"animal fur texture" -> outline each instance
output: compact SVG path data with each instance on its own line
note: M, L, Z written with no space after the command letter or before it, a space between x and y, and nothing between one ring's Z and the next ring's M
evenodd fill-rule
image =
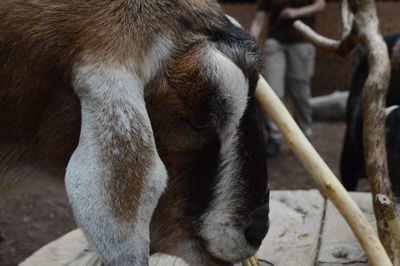
M0 190L4 191L45 176L65 176L66 189L77 222L105 265L147 265L149 253L163 252L180 256L194 265L229 265L253 255L267 232L268 210L268 190L264 136L260 126L258 105L253 95L261 66L256 42L242 29L229 20L214 1L110 0L2 0L0 4Z

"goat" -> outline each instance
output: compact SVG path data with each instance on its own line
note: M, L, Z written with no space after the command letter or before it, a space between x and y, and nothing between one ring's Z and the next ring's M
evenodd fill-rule
M65 177L66 190L77 222L105 265L146 265L150 253L161 252L179 256L196 265L228 265L254 255L268 229L268 204L267 167L264 138L259 119L259 109L254 93L260 70L260 58L255 40L225 16L217 2L206 0L68 0L2 0L0 4L0 191L8 191L22 183L40 178L45 175Z

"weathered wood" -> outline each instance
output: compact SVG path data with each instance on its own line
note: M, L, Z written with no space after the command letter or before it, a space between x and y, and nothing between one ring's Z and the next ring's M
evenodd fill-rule
M31 256L19 265L22 266L50 266L73 265L92 265L90 264L96 256L94 252L90 248L81 230L77 229L46 245L37 251Z
M324 223L321 238L320 248L318 256L318 265L338 265L354 263L367 263L367 257L352 233L350 228L331 202L328 202L326 209ZM351 192L352 197L360 207L370 223L376 228L376 222L373 210L371 198L371 193Z
M343 218L338 213L331 203L325 204L325 201L317 190L307 191L272 191L270 205L271 209L270 218L270 230L257 255L264 266L268 265L279 266L301 266L305 265L334 266L367 266L366 259L362 250ZM96 262L96 255L89 247L81 231L75 230L41 248L30 257L25 260L20 266L69 266L97 265L91 263ZM162 254L156 254L150 257L149 266L189 266L182 259ZM371 223L375 223L370 197L371 193L350 193ZM340 254L347 254L347 258L340 258ZM323 213L327 213L323 222ZM339 254L339 259L332 254ZM320 228L324 223L324 229ZM316 254L319 254L317 259Z
M270 217L271 222L270 230L258 253L259 258L263 261L269 261L276 265L294 266L313 265L317 251L320 228L324 209L324 200L316 189L309 191L272 191L270 205L271 210ZM41 248L30 257L20 264L20 266L50 266L73 265L85 265L96 258L95 253L91 251L85 238L80 230L75 230ZM187 265L183 260L175 257L162 254L156 254L150 257L149 265L154 266L183 266Z
M371 265L367 263L352 263L348 264L332 263L316 263L316 266L367 266Z
M270 229L257 255L260 260L269 262L274 265L295 266L309 266L313 265L316 258L319 238L325 203L325 201L321 195L316 189L311 191L275 191L271 194L270 207L271 211L270 216L271 221L270 225Z
M77 229L52 242L41 248L19 265L22 266L78 266L96 265L97 257L96 253L90 248L88 243L80 229ZM182 259L172 256L158 253L150 257L149 266L189 266Z
M343 39L348 35L349 35L351 31L353 26L354 16L352 12L350 11L350 7L348 1L346 0L342 0L341 7L342 28L342 39Z
M260 77L255 94L261 106L281 131L288 145L294 152L316 183L322 193L332 201L349 224L363 247L372 265L392 265L390 260L378 237L357 205L340 182L304 135L274 91L268 84L263 77Z
M365 0L361 2L352 1L357 8L354 23L358 30L361 44L364 46L368 55L369 74L363 89L363 143L364 157L367 175L370 182L373 194L374 211L378 221L378 230L380 238L386 250L391 257L394 265L400 266L400 244L393 240L393 235L399 232L392 232L393 228L390 228L391 223L396 224L396 212L394 204L389 205L383 204L378 200L377 195L382 194L389 198L391 202L394 202L391 190L391 185L388 173L386 148L385 143L385 119L386 95L389 84L390 76L390 62L387 47L379 31L379 23L374 0Z
M352 2L349 3L347 0L341 0L342 26L342 37L340 41L330 39L325 37L318 34L310 27L301 21L299 20L295 21L293 25L296 30L308 41L311 43L321 51L327 53L336 55L344 57L353 50L359 41L357 31L358 30L354 25L354 16L350 9L352 6Z
M152 266L190 266L186 262L181 259L174 256L171 256L163 254L156 254L150 257L149 265Z

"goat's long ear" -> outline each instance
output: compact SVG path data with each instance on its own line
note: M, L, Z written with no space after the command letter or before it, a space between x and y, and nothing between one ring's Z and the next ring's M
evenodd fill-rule
M149 118L147 113L143 95L143 84L131 70L122 65L104 64L88 64L75 66L73 76L73 86L81 102L82 120L79 144L72 156L67 168L66 179L67 192L77 221L89 240L95 247L106 265L146 265L149 253L149 225L152 214L160 196L166 186L167 175L165 167L158 155Z

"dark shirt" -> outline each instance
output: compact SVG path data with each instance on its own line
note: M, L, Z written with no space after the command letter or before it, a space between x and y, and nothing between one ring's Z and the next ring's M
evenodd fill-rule
M258 10L262 10L270 14L268 26L268 38L272 38L276 39L282 43L290 43L305 42L301 35L295 31L292 25L294 21L298 19L311 27L314 27L315 21L315 16L304 17L296 18L295 20L289 19L280 19L279 16L282 10L287 7L296 8L305 6L313 4L315 0L259 0Z

